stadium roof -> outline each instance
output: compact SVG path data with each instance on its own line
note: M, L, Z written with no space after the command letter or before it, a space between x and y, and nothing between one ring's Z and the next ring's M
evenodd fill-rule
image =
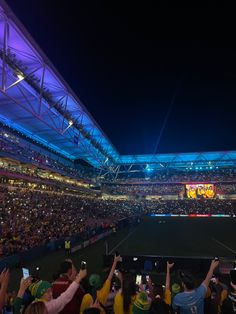
M47 146L55 151L72 160L83 159L95 167L101 168L114 172L122 165L143 164L158 164L161 168L163 163L181 163L188 164L192 162L198 162L221 161L221 164L233 165L236 160L236 152L185 153L179 154L142 155L130 156L121 156L88 111L35 42L4 1L0 0L0 101L1 105L0 114L0 121L38 142Z
M58 72L11 11L4 1L0 1L0 43L1 71L0 75L1 97L1 103L0 120L8 125L59 152L68 158L73 160L79 158L84 159L96 167L100 167L105 164L112 166L119 156L117 151L79 99L73 92Z

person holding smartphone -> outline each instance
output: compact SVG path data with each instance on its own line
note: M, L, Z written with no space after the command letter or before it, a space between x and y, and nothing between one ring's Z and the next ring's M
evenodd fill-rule
M55 298L59 297L62 293L66 291L67 289L71 284L75 278L77 274L77 271L71 259L66 259L65 261L61 263L60 268L59 268L56 280L52 283L52 288L53 298ZM72 299L64 308L60 313L61 314L72 313L79 313L80 306L85 292L83 287L81 283L80 286L77 290ZM86 269L85 262L82 262L80 268L82 270Z
M110 291L111 283L113 276L114 273L118 262L121 262L122 259L120 255L116 255L119 253L116 253L113 262L110 272L104 284L102 285L101 279L99 275L97 274L92 274L89 278L89 287L87 292L84 296L81 305L80 309L80 313L83 313L84 310L90 307L91 304L95 302L96 298L99 302L101 314L105 314L106 312L105 307L108 296Z
M215 259L211 263L210 267L205 279L199 287L195 288L194 280L192 276L188 274L182 274L181 277L182 284L184 291L177 294L174 298L172 304L173 309L181 314L189 314L193 313L202 314L204 313L204 299L206 295L208 286L215 270L219 264L219 260Z
M37 282L30 285L29 289L33 298L34 298L34 302L31 303L27 309L28 313L32 313L33 309L38 306L34 303L42 303L44 304L43 308L47 314L56 314L60 313L64 308L72 299L79 287L81 282L87 275L87 270L80 270L79 274L77 274L74 280L69 286L58 298L54 299L52 292L52 286L49 282L41 280ZM20 288L18 292L18 295L14 303L15 303L17 301L19 306L20 302L23 304L23 288L25 288L27 283L26 284L27 279L23 279L21 282ZM14 314L19 314L22 312L17 310L14 305ZM72 312L66 312L69 313L74 313Z

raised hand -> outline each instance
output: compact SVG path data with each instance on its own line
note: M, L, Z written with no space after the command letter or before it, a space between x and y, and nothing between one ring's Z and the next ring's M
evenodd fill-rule
M173 268L174 264L175 263L169 263L169 261L167 261L167 269L169 269Z

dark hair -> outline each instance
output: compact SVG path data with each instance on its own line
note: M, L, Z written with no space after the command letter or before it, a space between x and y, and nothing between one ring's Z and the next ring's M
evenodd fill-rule
M181 280L184 285L185 285L188 290L191 290L195 288L194 277L193 279L192 275L188 274L183 274L185 275L181 276Z
M222 274L218 272L214 272L213 276L219 280L220 281L222 281Z
M60 265L59 270L53 275L53 279L55 280L59 278L58 277L62 274L64 274L67 273L71 268L72 270L72 263L68 261L63 261Z
M136 295L136 287L135 280L133 275L128 273L123 275L122 288L123 303L123 307L124 313L128 313L131 302L131 300L132 296Z
M100 309L99 308L92 307L85 309L83 312L83 314L100 314Z
M160 298L163 299L164 297L164 292L163 288L161 284L155 284L153 287L153 294L154 296L159 295L160 295Z
M153 301L149 310L149 314L168 314L172 312L170 312L170 308L163 300L159 299L157 299Z

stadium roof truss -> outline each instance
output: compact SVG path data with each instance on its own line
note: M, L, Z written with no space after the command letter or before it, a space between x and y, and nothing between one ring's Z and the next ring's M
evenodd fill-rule
M18 20L4 1L0 0L0 122L1 122L59 153L70 160L83 159L95 167L101 169L101 174L111 174L116 178L119 173L141 171L147 169L160 169L168 167L180 168L193 166L193 164L206 165L211 163L217 166L235 166L236 152L185 153L179 154L168 154L121 156L78 98Z
M1 103L0 116L0 121L21 132L35 140L53 149L68 158L74 160L78 158L86 160L91 164L96 167L113 170L113 167L119 155L111 143L78 98L63 79L45 55L30 36L5 3L1 0L0 5L0 90L1 94L0 99Z
M154 170L172 169L197 170L209 170L214 169L217 167L236 167L236 151L222 151L220 152L210 152L188 153L163 154L147 155L132 155L120 156L119 173L128 173L146 171L148 172Z

